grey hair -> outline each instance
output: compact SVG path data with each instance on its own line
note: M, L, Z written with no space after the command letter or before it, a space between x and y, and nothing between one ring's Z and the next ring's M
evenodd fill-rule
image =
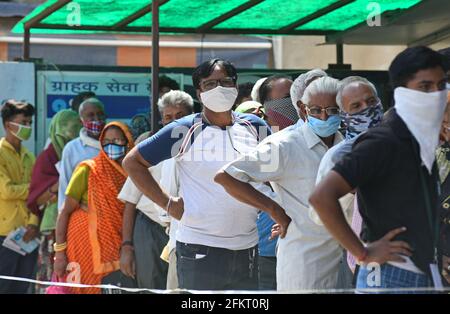
M260 102L259 95L259 90L264 81L268 78L266 77L257 80L252 89L251 93L251 97L253 101Z
M317 68L309 71L298 76L294 81L291 87L290 92L292 103L296 106L298 101L302 99L304 92L306 88L314 79L322 77L328 76L326 72L321 69Z
M312 96L320 94L337 94L338 86L338 80L327 76L316 79L312 82L308 86L305 90L301 100L305 105L309 106L310 102Z
M373 83L370 82L370 81L363 77L357 76L349 76L340 81L338 87L338 91L336 97L336 102L341 110L343 110L342 95L343 92L346 87L354 83L357 83L368 86L373 92L376 97L378 97L378 94L376 88Z
M80 104L79 109L79 113L80 117L82 116L81 114L84 109L84 108L86 104L90 104L95 105L103 109L104 112L104 105L98 98L92 97L85 100Z
M161 114L166 107L181 105L185 107L190 111L194 110L193 109L193 98L187 93L183 91L179 90L171 90L165 94L159 99L158 104L158 108Z

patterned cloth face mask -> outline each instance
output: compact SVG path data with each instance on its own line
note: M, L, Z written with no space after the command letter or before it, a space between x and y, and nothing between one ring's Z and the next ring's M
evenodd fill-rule
M103 148L108 157L113 160L117 160L124 156L126 153L126 145L110 144L106 144L108 145L104 145Z
M376 126L381 123L383 115L383 108L380 100L376 105L370 106L359 112L352 114L341 112L341 117L344 124L346 128L346 139L351 139L363 132L367 131L370 128Z
M89 132L96 136L100 134L105 126L106 125L105 121L97 120L93 120L95 121L83 121L83 127Z
M285 98L267 101L264 103L264 107L266 115L279 126L280 130L294 124L298 121L299 117L297 111L292 103L290 96Z

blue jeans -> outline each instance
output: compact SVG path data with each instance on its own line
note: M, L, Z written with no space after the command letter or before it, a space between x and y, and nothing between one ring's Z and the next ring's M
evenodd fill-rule
M211 247L202 245L182 243L177 241L176 245L177 265L177 270L179 285L181 289L204 290L258 290L258 253L257 246L249 249L235 251L222 248Z
M406 270L387 264L383 264L380 268L380 276L377 278L376 270L361 266L358 271L356 289L362 289L367 288L371 289L382 288L388 289L405 288L424 288L433 286L432 282L427 274L420 274ZM378 294L385 293L400 294L425 293L420 291L398 290L400 291L378 292L361 292L364 293L373 293Z
M23 256L1 245L6 237L0 237L0 275L33 279L35 272L36 264L37 266L38 249L27 255ZM26 282L5 280L0 280L0 294L26 294L31 283Z

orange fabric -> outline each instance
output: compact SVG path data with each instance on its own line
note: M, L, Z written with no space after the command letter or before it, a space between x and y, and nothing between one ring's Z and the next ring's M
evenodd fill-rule
M80 164L89 166L90 170L88 182L88 211L78 209L70 216L67 235L67 252L68 262L77 262L80 266L80 273L81 283L95 285L100 284L102 278L110 273L119 269L120 248L122 239L122 225L123 203L119 201L117 197L127 177L126 173L118 163L108 158L105 152L101 150L98 156L91 160L85 161ZM125 124L117 122L107 124L100 137L101 143L105 132L110 126L115 125L123 131L128 140L128 151L134 146L132 136ZM72 293L101 293L99 288L72 288Z

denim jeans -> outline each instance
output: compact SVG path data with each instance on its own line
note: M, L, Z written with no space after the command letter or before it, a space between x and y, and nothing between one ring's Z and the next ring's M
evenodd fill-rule
M27 255L23 256L1 245L6 237L0 237L0 275L7 276L35 279L34 277L37 263L38 249ZM26 282L5 280L0 280L0 294L26 294L31 283Z
M383 264L380 268L379 278L377 278L376 270L361 266L358 271L356 288L359 289L367 288L374 289L378 288L393 289L400 288L403 290L384 292L360 292L365 293L373 293L380 294L382 293L399 294L425 293L422 291L404 290L404 288L418 288L433 287L432 282L427 274L420 274L406 270L387 264Z
M177 263L177 270L179 285L181 289L206 290L258 290L258 253L257 246L249 249L241 250L230 250L222 248L211 247L202 245L182 243L177 241L176 245Z
M169 239L163 227L157 223L153 221L140 211L138 211L135 222L133 237L136 267L136 277L139 288L156 289L166 289L166 285L168 268L168 264L160 258L162 252Z

